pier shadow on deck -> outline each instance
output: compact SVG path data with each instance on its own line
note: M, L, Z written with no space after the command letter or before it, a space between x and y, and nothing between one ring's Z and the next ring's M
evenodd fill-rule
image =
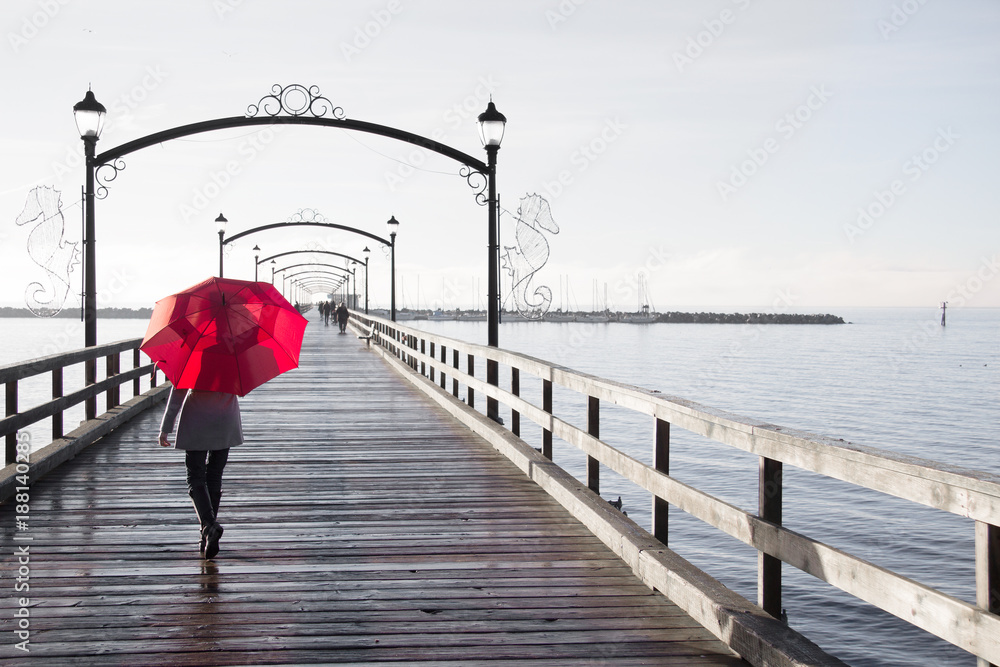
M514 466L401 379L355 337L312 320L307 331L300 367L261 387L241 401L246 443L231 452L219 519L226 528L217 560L208 564L197 555L198 526L185 490L183 455L155 444L162 408L152 409L31 487L30 523L30 655L16 650L10 631L0 654L5 664L129 665L459 663L574 665L593 664L735 665L745 663L672 604L643 585L615 555ZM13 554L14 512L11 502L2 507L4 580L11 581L18 566ZM2 600L4 628L10 628L17 595L10 585Z

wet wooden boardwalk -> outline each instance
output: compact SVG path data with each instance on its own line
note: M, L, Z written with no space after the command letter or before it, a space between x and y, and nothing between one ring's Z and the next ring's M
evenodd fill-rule
M30 655L14 649L15 634L5 631L0 660L3 664L90 665L394 664L695 665L745 664L676 607L644 586L614 554L502 456L437 409L358 340L313 320L307 332L301 367L256 390L242 401L246 444L232 450L219 519L226 528L217 560L208 564L197 555L197 523L185 489L182 454L155 445L161 409L150 410L36 484L31 490ZM3 626L13 631L13 507L2 505L4 589Z

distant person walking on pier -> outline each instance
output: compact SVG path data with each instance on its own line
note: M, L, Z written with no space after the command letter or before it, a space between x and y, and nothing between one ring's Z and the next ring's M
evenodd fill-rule
M341 302L336 312L340 333L345 333L349 318L349 312L344 302Z
M171 447L167 437L176 427L175 448L185 451L186 480L189 494L201 525L200 553L208 560L217 555L223 530L217 519L222 492L222 475L228 459L230 448L243 443L241 416L237 397L230 393L172 388L160 427L159 444L164 447Z

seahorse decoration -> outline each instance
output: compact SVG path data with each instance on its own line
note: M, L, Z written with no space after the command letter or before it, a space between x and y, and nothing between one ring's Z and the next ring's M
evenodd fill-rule
M547 263L550 252L547 238L543 231L553 234L559 234L559 228L552 216L548 201L536 193L520 198L515 229L516 246L505 246L505 253L503 257L504 267L512 279L511 293L518 311L522 316L539 320L548 310L552 301L552 290L547 286L541 285L533 289L531 284L535 274Z
M38 186L29 191L24 208L15 221L17 225L36 223L28 237L27 246L29 257L45 271L46 284L36 281L26 285L25 302L30 311L37 316L54 316L62 309L70 289L70 275L78 261L78 243L69 243L64 240L65 223L61 208L61 193L49 186Z

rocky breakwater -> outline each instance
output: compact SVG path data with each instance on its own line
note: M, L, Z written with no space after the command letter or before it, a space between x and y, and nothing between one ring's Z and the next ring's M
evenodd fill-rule
M830 314L761 313L722 313L700 312L696 313L676 312L659 313L657 322L670 323L714 323L737 324L819 324L823 325L846 324L842 317Z

